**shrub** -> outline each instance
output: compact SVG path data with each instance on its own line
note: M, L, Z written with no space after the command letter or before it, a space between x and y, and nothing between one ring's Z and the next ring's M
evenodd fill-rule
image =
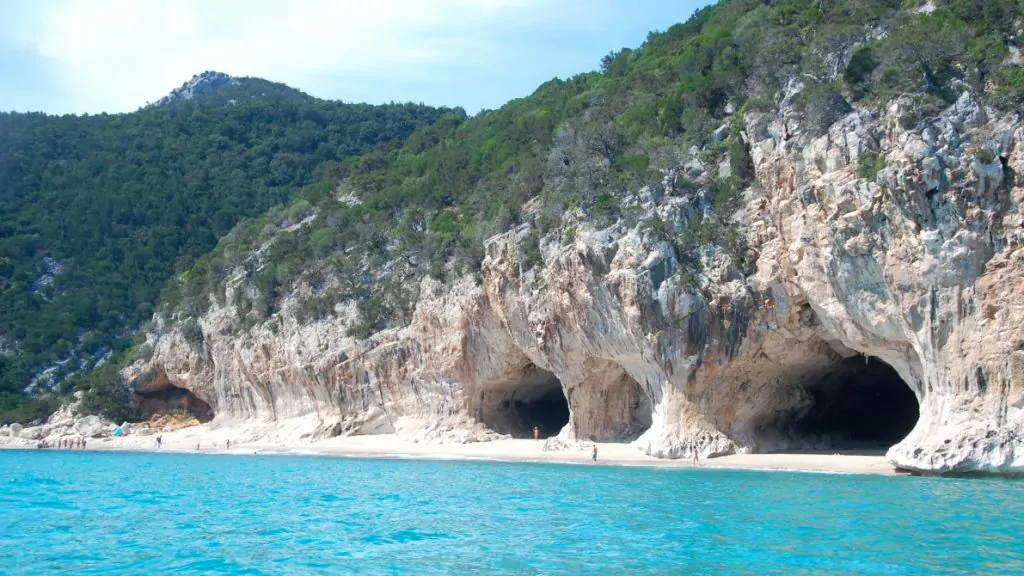
M198 345L202 343L204 339L203 333L198 321L194 318L186 318L180 325L181 332L187 343L194 345Z
M996 158L996 154L989 149L985 147L980 147L974 150L974 155L982 164L989 165L995 162Z
M26 424L30 422L47 418L60 407L60 400L54 396L28 397L11 393L1 393L0 398L0 425L6 425L14 423Z
M870 79L872 74L878 66L872 45L858 47L853 53L849 62L843 72L843 78L846 83L853 93L855 99L863 96L870 88Z
M869 150L865 150L861 152L858 163L857 173L859 177L871 181L875 181L879 172L886 167L886 160L885 156L874 151Z
M123 379L120 372L121 366L119 362L109 361L104 365L85 376L78 383L77 388L84 392L78 410L80 415L96 414L117 422L142 420L144 416L142 412L133 402L133 393Z
M996 104L1002 108L1011 109L1017 109L1024 105L1024 68L1009 68L1001 73L998 79L999 83L996 94Z
M733 180L741 187L745 187L751 183L755 177L755 170L750 152L749 147L737 134L733 136L732 141L729 146L730 169Z
M523 269L529 269L542 262L542 255L540 251L539 238L535 231L531 231L523 240L520 246L521 254L521 264Z
M291 206L288 213L289 217L292 221L299 221L303 219L312 212L312 207L309 201L304 199L300 199Z
M740 202L740 188L733 179L720 179L712 182L708 189L709 194L712 199L712 204L715 212L719 217L724 218L739 208Z
M594 212L597 220L600 225L610 225L614 220L618 211L618 204L615 198L609 194L601 194L595 199Z

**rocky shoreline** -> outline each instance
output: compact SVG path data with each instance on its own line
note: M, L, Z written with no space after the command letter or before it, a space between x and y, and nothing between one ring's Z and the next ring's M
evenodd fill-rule
M357 340L347 334L356 317L344 302L327 318L302 323L297 310L308 285L285 297L280 313L238 334L239 317L230 294L198 320L199 339L186 337L179 326L158 324L147 337L154 354L124 372L140 395L182 389L219 419L266 422L304 417L323 436L393 433L402 417L431 423L433 438L463 441L505 434L522 437L537 423L564 441L634 441L650 457L676 458L815 449L829 450L858 432L858 422L893 431L892 441L879 437L892 467L928 474L1024 473L1024 290L1024 189L1015 175L1024 173L1024 127L1017 115L1001 115L977 102L968 91L936 118L911 126L901 120L914 103L899 99L883 110L853 110L821 135L804 125L792 106L803 86L794 80L774 114L746 114L742 136L749 144L757 177L732 219L752 246L740 267L719 247L706 247L697 263L685 262L650 223L658 220L677 227L707 207L706 192L677 189L683 178L702 182L729 166L705 164L696 150L681 157L659 185L638 190L623 202L643 215L635 226L619 222L602 229L569 213L563 217L575 226L572 243L542 239L540 267L523 262L527 225L488 240L479 283L467 277L449 287L425 277L411 324ZM869 398L899 392L913 395L901 413L873 409ZM548 425L537 408L552 398L564 403L565 425ZM858 169L867 154L879 157L877 174L865 175ZM840 407L865 405L852 416Z

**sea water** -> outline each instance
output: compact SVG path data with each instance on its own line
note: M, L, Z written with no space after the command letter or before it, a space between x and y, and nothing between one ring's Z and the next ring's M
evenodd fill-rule
M384 460L286 456L249 456L33 451L0 451L0 573L9 575L78 574L690 574L1024 574L1024 482L995 479L939 479L798 473L636 468L610 466L454 461Z

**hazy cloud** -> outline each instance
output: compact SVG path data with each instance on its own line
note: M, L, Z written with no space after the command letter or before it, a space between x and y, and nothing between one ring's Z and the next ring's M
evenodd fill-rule
M593 69L601 55L611 49L641 43L648 29L662 29L689 16L701 2L580 0L8 0L0 4L0 68L5 78L0 91L0 108L57 112L129 111L157 99L199 71L216 70L239 76L257 76L287 83L319 97L369 101L406 100L465 106L470 110L496 106L552 77Z

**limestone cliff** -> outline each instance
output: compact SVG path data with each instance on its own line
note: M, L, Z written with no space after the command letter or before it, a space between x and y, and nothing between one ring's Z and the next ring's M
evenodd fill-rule
M357 312L343 301L328 318L300 324L295 311L306 285L287 297L279 313L236 336L237 313L230 296L199 319L201 338L187 337L179 325L161 325L149 335L153 356L126 371L137 392L147 396L182 387L207 404L219 419L308 419L321 435L401 431L441 440L470 441L542 428L552 450L578 439L632 441L649 455L682 458L695 446L707 457L745 450L828 449L866 439L874 448L909 432L886 453L895 467L927 473L1024 472L1024 189L1016 178L1024 169L1024 123L980 106L967 92L934 119L910 127L903 121L909 101L895 100L885 110L857 109L818 135L804 127L785 99L773 114L746 114L741 135L749 145L757 177L732 218L751 249L737 260L717 246L707 246L690 262L650 222L657 220L678 227L707 209L706 191L678 188L682 178L720 169L683 154L658 186L645 187L623 200L642 215L634 226L622 220L602 229L570 212L563 217L575 234L543 238L539 267L524 263L525 225L487 240L481 283L467 277L451 286L423 278L412 322L359 341L345 334ZM560 431L555 407L564 393L569 421ZM876 175L857 171L867 154L879 158ZM913 392L909 407L899 393Z

